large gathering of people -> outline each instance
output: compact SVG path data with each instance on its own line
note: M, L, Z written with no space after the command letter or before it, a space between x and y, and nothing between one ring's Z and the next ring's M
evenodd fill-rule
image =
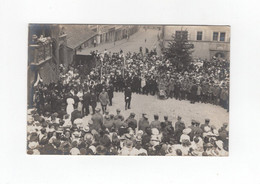
M176 122L169 121L166 114L163 121L159 121L159 114L154 114L154 120L148 119L146 113L142 113L142 118L137 120L134 113L130 112L131 106L131 97L132 93L147 95L156 95L179 100L188 100L192 103L208 103L219 105L228 110L229 92L229 62L214 57L211 61L199 59L187 66L175 65L162 56L157 56L156 49L143 53L141 47L139 53L128 53L124 54L122 50L118 53L105 52L101 54L97 51L91 52L95 59L96 65L90 72L86 72L84 66L70 66L68 70L60 65L60 79L57 83L45 84L38 80L35 85L34 92L34 107L28 110L28 154L50 154L73 155L162 155L185 156L228 156L228 124L224 123L220 130L210 124L210 120L205 117L204 125L195 120L191 121L190 126L186 126L181 117L177 118ZM129 117L124 117L121 113L121 109L117 109L115 114L108 112L107 107L113 105L114 92L124 92L125 98L125 110L129 111ZM82 121L85 116L91 116L91 120L87 122ZM99 102L101 108L96 107Z

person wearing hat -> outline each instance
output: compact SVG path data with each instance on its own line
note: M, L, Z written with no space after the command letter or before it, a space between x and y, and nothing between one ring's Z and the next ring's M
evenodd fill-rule
M201 86L202 90L201 88L201 95L202 101L203 103L207 103L208 101L208 97L207 93L208 95L209 83L207 82L203 82Z
M83 98L83 114L87 116L89 115L90 111L89 112L89 107L91 103L90 104L91 100L91 95L89 90L88 89L86 93L84 93Z
M203 147L203 141L201 137L198 137L196 135L191 143L192 152L191 153L192 156L202 156L203 150L204 152Z
M164 117L164 122L166 126L166 129L170 130L171 128L172 132L174 132L174 127L172 125L172 121L169 121L168 117L166 114Z
M137 120L135 118L135 113L131 112L133 113L130 113L130 115L125 121L125 122L128 126L129 127L133 129L135 132L135 130L137 127Z
M90 96L90 105L92 108L92 115L96 114L95 113L95 111L97 104L97 96L94 91L95 90L92 90Z
M82 118L82 114L81 113L77 108L78 107L74 107L74 110L71 114L71 121L73 125L74 121L75 120L79 118Z
M188 140L191 141L190 136L191 131L192 133L192 129L191 128L187 128L183 130L183 133L180 138L180 142L181 144L184 140Z
M114 118L116 119L122 119L122 122L124 120L124 116L120 114L121 110L120 109L116 109L116 114ZM119 117L120 117L121 118L119 118Z
M108 94L105 90L105 88L103 88L101 93L99 95L99 99L102 109L103 114L105 114L105 112L107 108L107 104L109 104L109 98Z
M137 156L135 155L139 152L138 151L133 145L133 141L128 139L125 141L124 142L123 147L121 151L120 155L125 156Z
M175 134L175 138L179 143L179 141L184 129L186 128L184 122L182 121L182 117L178 116L177 118L177 122L175 124L175 129L174 136Z
M218 105L219 103L219 98L221 89L219 85L217 84L215 84L213 90L213 104Z
M114 96L113 92L114 94L114 87L112 83L113 82L110 82L108 87L107 90L108 95L109 99L109 106L112 106L112 100Z
M197 94L198 86L196 85L196 81L194 81L192 87L191 88L190 103L194 104L197 100L196 96L197 98Z
M127 127L127 125L124 121L124 120L123 116L119 115L118 116L114 116L113 123L113 127L116 131L117 132L120 128L120 127L124 126L122 127Z
M176 100L180 100L180 92L181 84L179 80L176 80L174 87L174 96Z
M201 96L202 92L202 88L199 82L197 85L197 97L196 97L198 102L201 102L202 97Z
M146 128L150 126L149 123L148 118L146 114L147 113L143 113L141 118L140 119L138 123L138 130L142 130L143 132L147 129Z
M209 128L210 119L206 118L205 121L206 122L199 127L204 131L204 129L207 125Z
M224 149L224 145L223 141L219 140L218 140L215 142L216 146L216 151L218 154L218 156L228 156L228 152Z
M200 127L200 122L196 121L195 120L195 125L193 129L194 132L194 136L202 137L203 133L203 131Z
M132 91L130 86L126 88L124 93L125 97L125 110L130 109L131 101Z
M159 116L160 115L156 114L154 116L154 121L152 121L150 127L153 128L157 128L159 131L161 127L160 128L160 124L161 124L159 120Z
M219 138L222 142L223 140L224 146L224 148L228 148L228 144L229 132L227 129L228 125L228 123L223 123L222 127L218 130L219 136Z
M101 127L103 124L103 117L100 112L101 111L100 108L96 108L95 112L97 112L93 115L92 115L91 119L93 122L94 123L90 125L90 130L95 129L93 130L100 131Z
M103 123L104 127L108 129L110 131L114 125L113 123L113 119L111 119L110 115L105 115L104 118Z
M187 127L191 129L191 131L189 135L191 140L192 141L195 134L195 128L196 130L195 126L196 128L196 122L197 121L193 120L191 121L191 125Z
M229 110L229 104L228 106L229 102L229 92L227 87L225 86L221 89L220 96L220 105L224 108L228 110Z

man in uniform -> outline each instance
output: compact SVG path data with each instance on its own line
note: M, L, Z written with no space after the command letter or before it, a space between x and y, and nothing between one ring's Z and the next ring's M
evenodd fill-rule
M146 113L144 113L142 114L142 118L140 118L138 125L138 130L142 130L144 133L147 127L149 127L149 123Z
M109 98L108 94L105 90L105 88L103 88L102 91L99 96L99 100L101 104L103 114L105 114L106 109L107 107L108 102L109 104Z
M228 123L224 123L222 127L218 130L219 134L219 139L223 141L223 147L226 148L227 152L228 151L228 147L229 133L227 129Z
M161 124L159 120L159 116L160 115L156 114L154 116L154 121L152 121L150 126L152 130L152 128L158 128L156 129L160 130Z
M200 127L204 132L204 129L207 125L209 128L210 119L206 118L208 119L205 119L205 123L200 126Z
M95 114L93 115L91 119L93 122L93 124L90 124L90 130L93 130L94 129L99 132L100 131L103 124L103 117L100 112L101 110L98 108L95 109Z
M184 128L185 130L185 125L183 121L181 119L183 118L179 116L177 118L177 122L175 124L175 139L179 144L180 136L182 135Z
M135 113L130 113L130 116L125 120L127 121L125 121L128 126L129 127L133 129L135 132L135 130L137 127L137 120L135 118Z
M124 116L123 116L120 114L121 110L120 109L116 109L116 114L114 118L119 119L119 118L123 120L122 121L124 120Z

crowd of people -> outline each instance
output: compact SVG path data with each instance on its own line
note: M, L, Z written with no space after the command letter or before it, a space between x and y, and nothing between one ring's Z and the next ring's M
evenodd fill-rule
M168 60L156 55L154 51L143 53L140 48L140 53L111 53L106 51L100 55L97 51L92 53L97 64L90 73L86 73L83 66L71 66L67 72L61 64L60 69L60 80L56 83L47 84L37 81L34 91L35 108L28 110L28 154L103 155L144 155L223 156L228 156L228 131L226 122L218 131L214 125L210 125L210 120L206 119L204 124L200 124L197 120L192 120L190 126L186 126L181 117L175 122L168 121L168 115L164 116L164 121L159 121L159 116L155 113L153 121L149 120L144 112L142 118L137 121L134 113L130 113L129 117L125 118L120 113L121 109L117 110L116 115L107 112L107 105L113 105L114 91L125 93L125 110L131 109L131 92L147 95L154 95L164 91L166 98L175 98L179 100L187 99L192 103L198 102L209 103L220 105L228 110L229 67L229 63L215 58L209 61L196 62L201 64L192 63L187 67L175 66ZM84 116L91 116L91 120L87 122L83 121ZM97 102L101 104L101 109L97 107Z
M102 54L93 53L101 64L96 72L98 76L102 76L101 81L109 81L114 87L115 91L123 91L124 87L131 86L132 91L140 94L153 95L163 93L164 98L174 98L178 100L188 100L192 103L200 102L205 103L210 103L215 105L219 105L228 110L229 104L229 61L228 61L214 57L210 61L198 59L194 62L187 66L179 66L173 64L162 56L156 56L156 50L147 51L143 54L141 47L139 53L126 53L125 56L123 52L110 54L106 52ZM103 74L99 74L101 70Z
M134 118L136 114L132 113L126 118L120 113L120 109L117 109L116 116L105 111L105 114L100 113L101 109L96 108L95 112L90 121L85 124L76 110L72 112L78 114L71 119L68 114L62 116L58 113L39 115L35 109L28 110L28 154L42 154L75 155L119 155L128 156L151 155L182 156L228 156L228 132L227 128L228 124L224 123L222 127L218 130L212 125L210 125L210 120L206 119L204 125L192 119L190 126L186 126L179 115L178 120L174 123L168 120L168 116L164 116L164 121L159 121L159 117L156 113L153 120L150 121L145 113L142 114L142 118L138 121Z

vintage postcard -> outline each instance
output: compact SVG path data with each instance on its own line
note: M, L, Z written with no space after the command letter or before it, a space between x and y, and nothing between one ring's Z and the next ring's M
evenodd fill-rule
M27 144L27 154L46 155L101 155L146 156L229 156L229 97L230 63L230 26L210 25L109 25L67 24L29 24L28 43L28 62L27 71L28 77Z

